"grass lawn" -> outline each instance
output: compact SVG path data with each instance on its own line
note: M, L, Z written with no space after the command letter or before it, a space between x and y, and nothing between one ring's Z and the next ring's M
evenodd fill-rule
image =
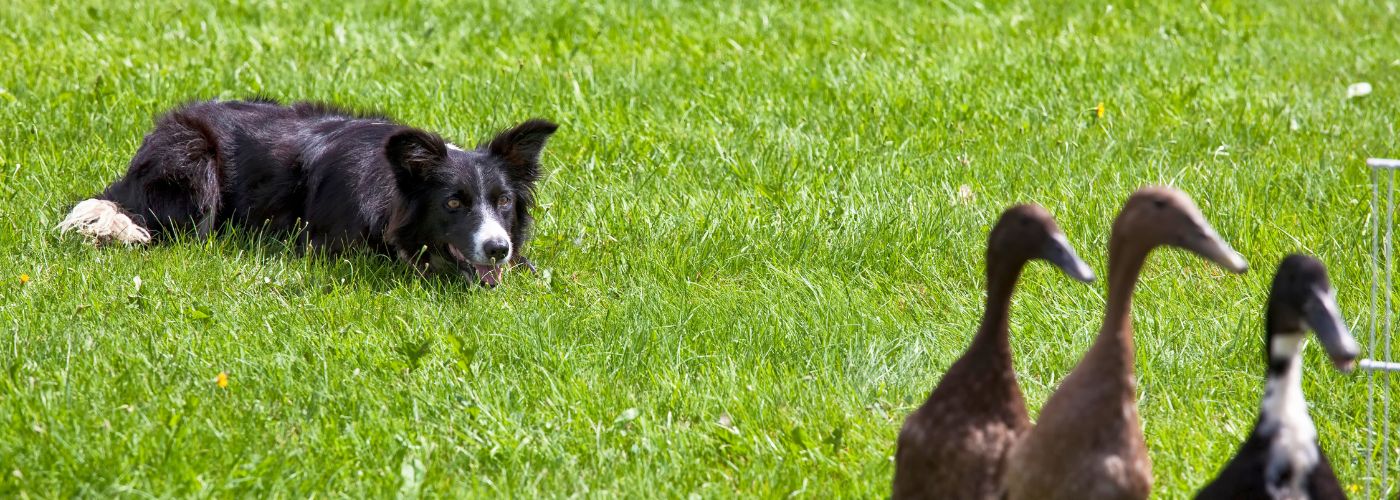
M1161 498L1183 498L1213 476L1250 429L1263 388L1262 310L1273 267L1289 251L1316 253L1330 265L1345 314L1365 346L1370 279L1366 156L1400 155L1394 121L1400 114L1400 23L1393 5L1368 2L916 2L672 2L592 4L503 0L473 6L340 1L132 2L8 0L0 12L0 320L0 496L380 496L391 495L880 497L888 494L897 429L967 344L981 311L984 240L990 223L1010 202L1036 201L1055 214L1080 252L1102 276L1109 223L1127 195L1142 183L1172 184L1192 193L1217 228L1254 266L1241 278L1176 250L1154 254L1136 296L1139 401ZM257 95L376 108L467 145L532 115L563 125L547 148L536 237L525 249L543 272L513 275L496 291L416 277L389 259L367 255L334 260L301 257L284 242L235 233L148 249L94 248L52 230L70 206L119 176L156 114L184 99ZM1013 350L1033 414L1088 347L1100 323L1106 284L1078 285L1043 263L1028 269L1013 310ZM1366 376L1336 374L1315 345L1306 351L1305 385L1322 441L1344 482L1365 489ZM1373 95L1348 100L1348 84L1373 83Z

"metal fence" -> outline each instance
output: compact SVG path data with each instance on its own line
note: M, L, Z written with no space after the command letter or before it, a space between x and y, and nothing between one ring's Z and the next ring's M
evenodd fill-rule
M1391 440L1395 416L1391 411L1392 374L1400 371L1400 362L1396 361L1392 348L1393 317L1394 229L1396 174L1400 167L1400 159L1367 159L1371 177L1371 265L1372 277L1369 334L1359 366L1366 372L1367 404L1366 498L1382 498L1399 486L1388 474L1396 464L1391 450L1400 444Z

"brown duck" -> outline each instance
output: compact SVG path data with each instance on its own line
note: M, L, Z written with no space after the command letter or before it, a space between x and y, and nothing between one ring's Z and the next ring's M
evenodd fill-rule
M952 364L926 402L905 420L897 445L892 498L939 498L970 499L999 498L1001 470L1006 450L1030 425L1011 359L1008 316L1012 293L1026 263L1037 258L1049 261L1077 280L1088 282L1095 280L1094 273L1077 255L1050 214L1040 206L1026 204L1005 210L989 235L986 253L987 296L983 319L969 347L961 358Z
M1045 404L1034 427L1010 451L1005 473L1007 498L1056 500L1147 499L1152 483L1151 467L1136 408L1134 354L1130 310L1133 291L1147 256L1157 246L1173 246L1194 252L1235 273L1243 273L1248 265L1211 227L1189 196L1172 188L1143 188L1130 196L1114 223L1109 242L1108 299L1104 321L1095 343Z
M1283 259L1275 275L1266 311L1265 361L1267 365L1265 391L1258 418L1251 434L1218 477L1198 493L1197 499L1318 500L1345 499L1346 495L1317 440L1316 430L1308 412L1301 386L1301 353L1308 330L1312 330L1339 370L1350 371L1360 350L1341 317L1324 264L1313 257L1296 254Z

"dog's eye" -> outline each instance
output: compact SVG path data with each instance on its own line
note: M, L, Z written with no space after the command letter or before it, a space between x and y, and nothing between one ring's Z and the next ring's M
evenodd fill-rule
M498 209L505 209L511 206L513 202L512 197L508 194L503 194L498 198L496 202Z
M446 202L446 206L450 209L459 209L462 205L461 201L455 198L451 198Z

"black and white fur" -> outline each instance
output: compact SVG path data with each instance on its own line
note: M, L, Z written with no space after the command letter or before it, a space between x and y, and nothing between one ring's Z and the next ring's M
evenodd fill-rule
M1350 370L1359 350L1340 315L1325 267L1320 261L1305 255L1290 255L1281 264L1275 276L1267 313L1266 354L1268 367L1265 392L1254 430L1235 456L1214 481L1197 494L1199 499L1323 499L1346 498L1342 488L1317 441L1317 434L1301 388L1301 354L1308 330L1313 330L1339 369Z
M58 228L79 233L98 243L146 244L165 240L175 233L189 230L202 237L221 227L235 226L258 231L295 234L307 247L334 253L353 247L365 247L401 258L420 270L469 276L490 287L499 283L506 264L529 264L519 252L529 233L541 150L558 126L545 120L529 120L468 151L448 143L434 133L402 125L382 116L351 113L322 104L302 103L286 106L270 100L202 101L181 106L158 119L132 160L125 175L95 197L77 204Z

